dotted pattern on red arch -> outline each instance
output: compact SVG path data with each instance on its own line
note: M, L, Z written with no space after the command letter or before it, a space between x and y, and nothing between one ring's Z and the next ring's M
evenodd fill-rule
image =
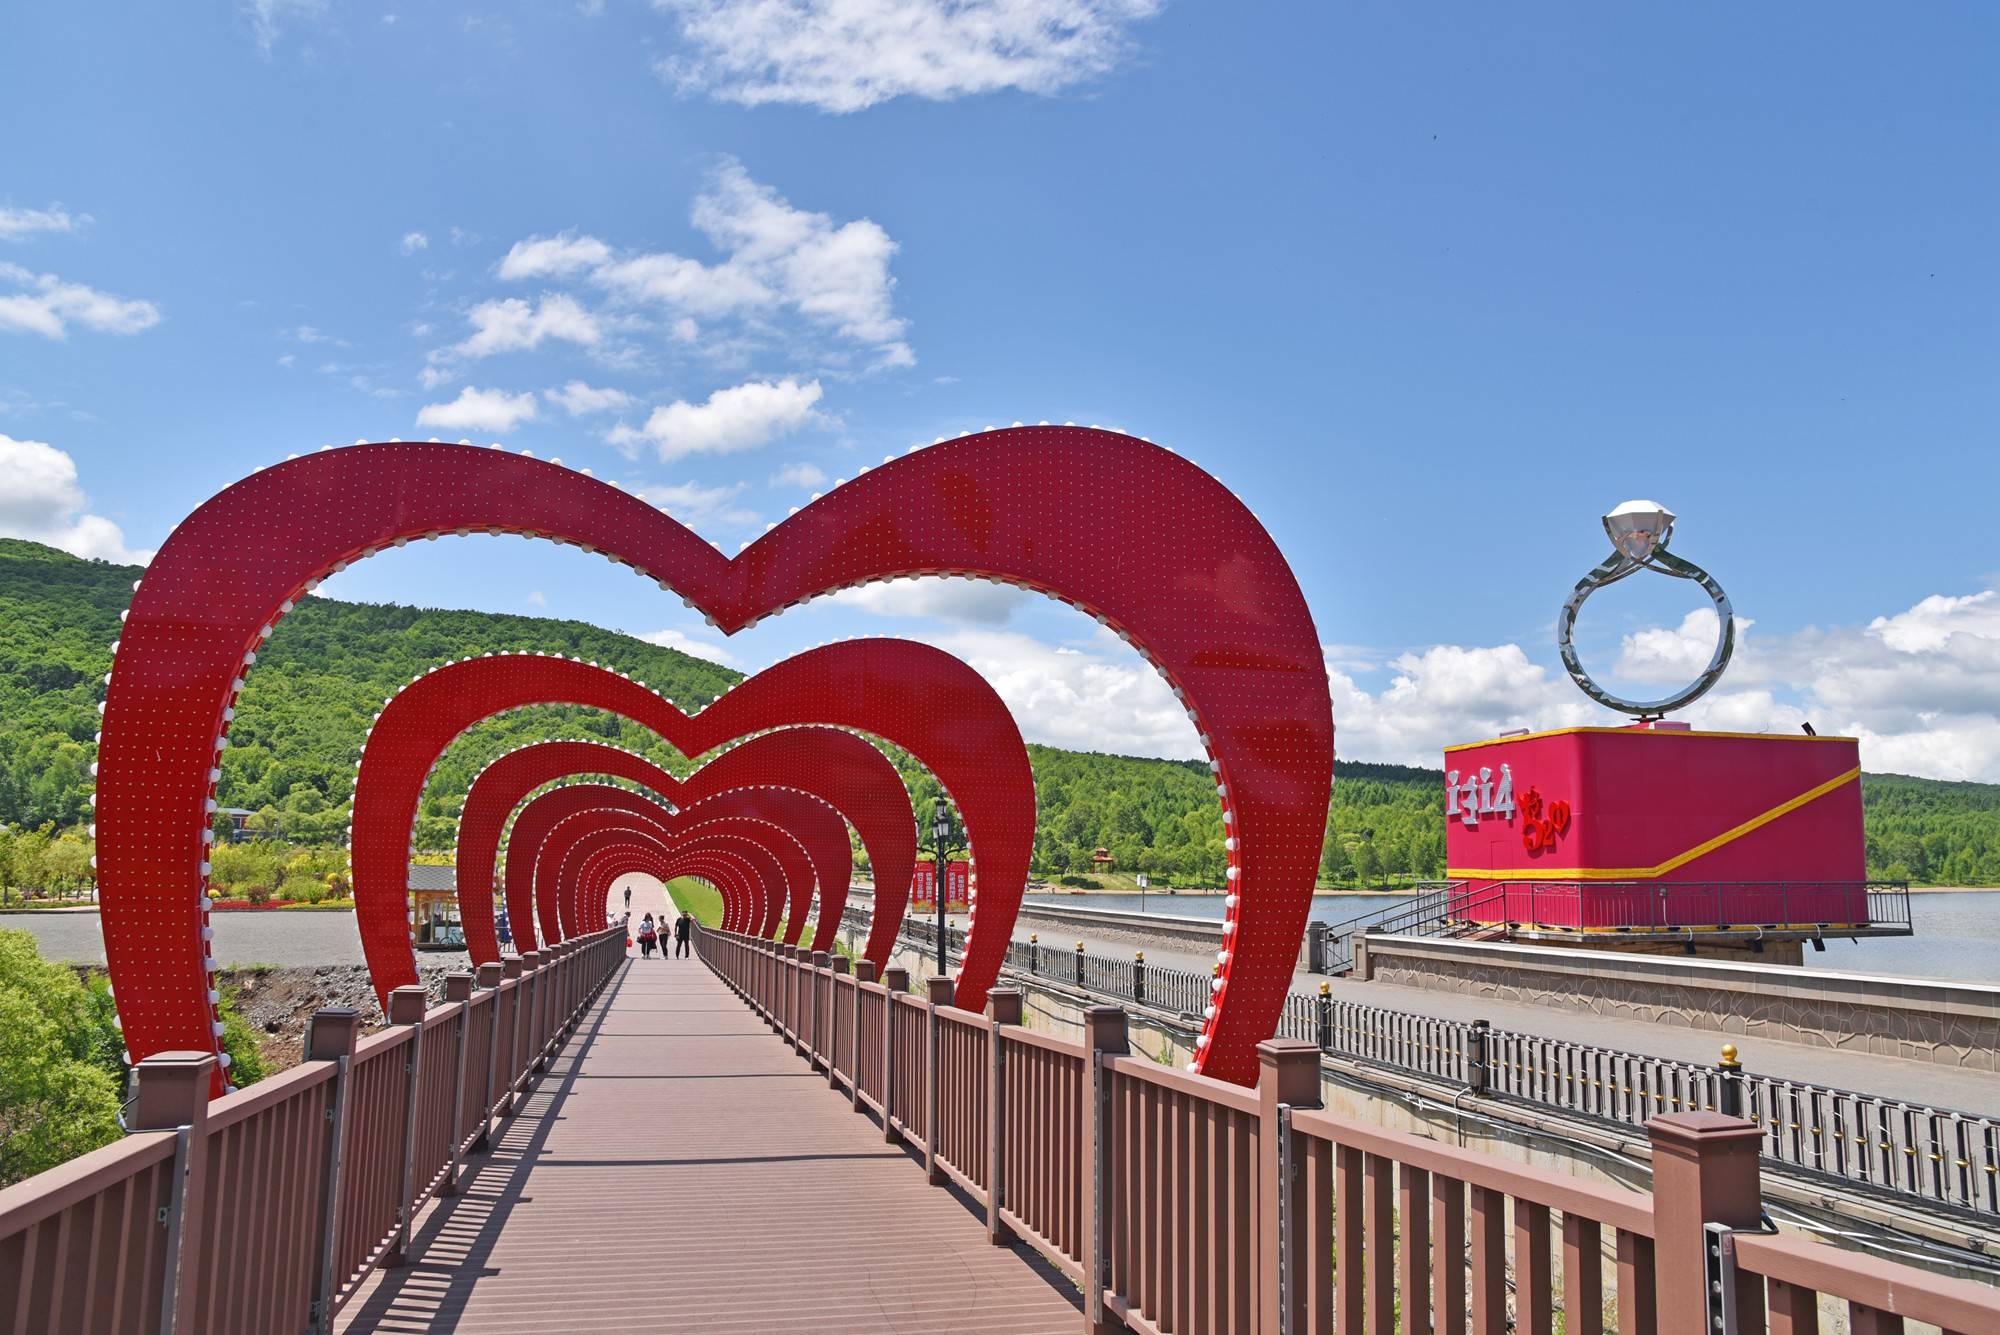
M510 909L516 892L531 899L546 942L555 943L577 934L574 905L567 902L560 864L574 841L596 829L612 826L648 830L667 844L682 836L688 826L659 803L626 790L600 784L579 784L552 789L529 802L516 822L508 853ZM761 823L732 830L730 836L747 844L737 852L757 873L751 897L742 908L748 924L762 921L767 898L783 898L788 890L786 866L765 846L791 840L774 827ZM373 978L379 995L385 997L392 986L379 976ZM809 865L801 855L796 866L810 876Z
M671 843L701 832L745 838L773 859L777 879L768 881L753 931L758 935L771 936L788 903L798 898L811 899L814 872L812 862L799 838L788 827L734 810L736 799L756 796L749 792L718 795L698 811L672 814L659 824ZM553 827L535 861L537 902L546 894L555 897L565 938L585 932L576 885L576 849L589 849L592 830L613 823L614 812L598 809L571 816Z
M582 838L591 845L580 860L579 877L586 875L594 860L618 849L640 846L658 853L699 859L718 876L716 883L724 899L725 921L746 922L761 914L768 882L782 875L764 842L770 831L702 831L695 835L670 835L641 813L597 809L581 814L596 821ZM574 904L560 903L554 910L580 923L586 922ZM576 896L549 895L550 900L571 899L583 903L580 890ZM593 917L604 918L601 907Z
M204 947L203 803L212 796L215 751L250 655L286 609L322 576L387 544L474 530L549 535L610 555L680 593L728 633L821 594L897 575L948 574L998 580L1058 596L1128 637L1173 685L1209 751L1232 838L1228 951L1198 1064L1207 1073L1247 1083L1256 1076L1255 1044L1275 1030L1308 914L1331 785L1334 731L1320 639L1291 570L1254 515L1212 476L1161 447L1093 428L1025 427L969 436L886 461L803 508L731 560L641 499L557 465L494 450L400 442L332 449L279 464L227 488L183 522L159 551L133 601L107 692L98 789L99 877L107 954L128 1046L135 1059L168 1049L216 1050ZM984 932L973 929L959 995L982 1003L1012 916L996 898ZM987 889L1011 894L992 867Z
M598 898L608 898L609 890L619 877L632 872L645 872L664 882L683 875L695 877L714 887L723 900L726 914L732 896L740 892L730 887L749 873L726 856L708 851L682 851L669 855L652 846L641 844L621 844L598 852L585 868L586 894L593 885Z
M901 911L914 858L914 819L907 792L892 764L872 745L851 733L824 727L801 727L760 735L719 754L682 782L650 760L598 741L569 740L532 743L498 757L473 779L460 816L456 861L460 914L473 963L499 958L491 905L498 845L507 820L524 798L541 785L570 775L603 774L641 784L680 806L724 790L761 787L798 792L827 804L850 823L868 851L879 904L885 897ZM843 834L838 852L847 870L835 873L831 844L813 842L820 906L812 949L828 949L838 930L852 873L850 848ZM525 922L514 931L530 933L521 949L534 949L533 925Z
M451 740L480 719L527 704L555 702L605 709L649 728L687 755L696 756L750 734L798 725L834 725L873 733L904 748L932 770L959 808L985 896L978 905L1009 931L991 933L961 964L957 985L973 1005L997 977L1025 883L1035 818L1033 776L1014 720L983 677L948 653L904 639L858 639L807 650L742 681L692 717L638 682L607 668L554 656L506 653L447 664L405 686L381 711L365 744L353 807L351 844L357 920L368 965L379 989L415 979L413 950L408 938L405 882L410 833L428 774ZM512 854L506 863L510 918L516 914ZM541 919L545 940L557 926Z
M656 832L636 826L617 832L625 837L608 841L584 859L580 873L582 893L587 894L594 885L597 910L585 916L586 926L593 921L600 927L609 922L607 895L611 883L628 870L650 870L664 880L685 870L700 876L716 887L723 900L726 914L751 893L757 874L742 858L722 847L671 849Z
M751 848L740 851L739 861L750 867L758 882L746 902L750 911L761 916L772 902L784 903L782 896L767 897L762 889L761 856L775 857L788 883L792 873L807 875L802 850L777 827L750 818L727 818L702 822L667 838L664 846L671 851L690 850L697 852L733 849L737 840L745 841ZM594 857L619 844L617 827L608 827L582 837L563 858L565 869L558 882L566 914L574 920L580 934L595 931L607 914L600 886L593 900L589 868Z

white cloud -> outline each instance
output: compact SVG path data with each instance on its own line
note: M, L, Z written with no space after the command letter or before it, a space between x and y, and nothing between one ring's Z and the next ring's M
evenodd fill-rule
M904 95L939 101L1004 90L1052 94L1109 71L1131 50L1131 26L1158 12L1160 0L655 0L655 6L678 17L683 53L655 62L659 74L685 92L702 92L743 105L792 104L849 113Z
M606 263L611 257L610 247L597 238L565 232L555 236L532 237L514 244L498 266L498 276L509 281L540 277L568 277Z
M785 485L808 489L821 487L828 479L828 475L818 466L808 462L799 462L784 466L771 476L771 485Z
M833 601L878 615L930 618L969 625L1001 626L1035 595L1015 586L957 577L912 577L882 582L845 590L833 596Z
M634 487L634 494L691 528L713 522L737 526L753 524L759 519L755 512L730 504L744 489L744 483L710 486L688 482L684 483Z
M420 369L419 378L423 388L427 390L435 389L456 379L456 373L445 368L432 364Z
M572 379L559 389L544 390L543 395L549 402L560 405L571 417L624 408L634 401L631 395L615 388L592 387L582 380Z
M455 430L506 432L537 416L536 396L528 392L510 395L498 389L482 390L467 385L461 391L457 399L447 403L429 404L420 409L416 420L419 426Z
M700 453L727 453L753 449L820 419L815 407L823 393L817 380L802 384L790 378L777 382L755 381L716 391L701 405L682 400L654 408L644 425L638 430L622 424L606 436L610 442L622 448L634 448L642 442L652 444L661 459L669 461Z
M1866 625L1751 638L1748 619L1739 619L1738 650L1718 687L1674 716L1698 727L1732 731L1794 732L1808 721L1823 735L1856 736L1867 770L2000 783L2000 588L1961 595L1931 595L1902 612L1875 618ZM1588 704L1559 673L1532 663L1518 645L1482 648L1437 647L1396 657L1393 682L1376 694L1362 689L1339 666L1330 671L1340 756L1436 766L1444 744L1492 736L1509 729L1615 722L1617 717ZM1625 636L1615 672L1632 680L1678 685L1696 676L1712 654L1716 623L1713 611L1697 610L1673 628L1650 628Z
M1613 670L1619 677L1632 681L1677 686L1689 683L1705 670L1715 650L1719 632L1719 617L1712 606L1691 610L1677 628L1651 627L1622 636L1620 653ZM1744 651L1748 631L1756 622L1740 615L1735 620L1737 652Z
M539 304L516 298L487 301L471 309L468 318L475 332L451 351L459 357L474 358L515 351L532 350L551 338L593 348L602 341L602 330L596 317L567 294L545 294Z
M674 649L693 656L726 666L738 666L740 661L737 655L729 650L676 628L667 628L637 637L653 644Z
M408 256L425 249L429 246L429 237L423 232L414 230L404 234L400 241L399 247L402 254Z
M52 274L38 274L17 265L0 261L0 281L28 290L0 296L0 331L29 332L60 340L66 338L70 322L96 331L129 335L157 325L161 315L152 302L120 298L77 283L67 282Z
M585 276L625 306L662 308L672 338L690 344L701 334L695 319L740 321L759 337L770 337L772 317L790 313L811 328L871 351L876 367L913 365L914 356L906 341L907 322L895 314L890 263L899 246L879 224L865 218L838 224L830 215L795 208L771 188L754 181L737 161L724 160L692 207L692 222L725 256L713 265L668 251L619 253L599 238L572 233L528 238L512 247L497 271L505 279Z
M1547 728L1604 720L1604 714L1563 679L1531 661L1517 644L1487 647L1436 646L1400 654L1388 664L1394 677L1379 693L1369 694L1343 669L1329 664L1329 683L1333 698L1337 755L1350 759L1429 766L1438 766L1444 745L1482 739L1516 728Z
M547 608L547 597L541 590L535 590L529 592L525 597L525 601L536 607Z
M327 13L327 0L242 0L241 8L248 19L261 54L268 58L286 22L294 18L317 19Z
M1890 648L1907 654L1949 649L1958 636L1987 640L2000 639L2000 592L1991 589L1965 596L1931 595L1907 611L1872 621L1868 630Z
M0 207L0 240L17 241L39 233L71 233L92 221L89 214L72 214L58 204L45 209Z
M121 564L146 564L154 553L127 548L121 528L108 518L83 512L87 501L79 483L75 461L65 452L41 441L19 440L0 433L0 501L0 536L31 539L85 558L101 559Z
M315 327L302 324L289 331L289 336L300 343L309 344L324 344L341 347L349 346L345 340L328 334Z
M1002 697L1028 740L1071 748L1167 758L1193 758L1203 754L1195 730L1163 679L1127 648L1051 646L1021 633L987 630L962 630L939 636L935 642L979 671Z

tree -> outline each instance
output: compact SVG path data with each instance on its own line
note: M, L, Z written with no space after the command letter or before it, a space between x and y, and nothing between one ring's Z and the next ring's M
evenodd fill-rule
M118 1138L118 1085L102 1065L104 1018L94 1012L89 995L73 971L40 958L29 932L0 930L0 1186L11 1184ZM111 1031L110 1045L117 1046L115 1031Z

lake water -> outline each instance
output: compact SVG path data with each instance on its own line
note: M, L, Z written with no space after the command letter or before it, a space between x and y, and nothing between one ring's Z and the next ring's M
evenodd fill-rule
M1828 940L1825 952L1806 951L1805 968L2000 983L2000 890L1947 894L1911 894L1914 937ZM1129 894L1030 894L1027 902L1215 919L1223 917L1222 895L1145 895ZM1315 897L1311 917L1319 922L1340 923L1405 900L1404 895Z

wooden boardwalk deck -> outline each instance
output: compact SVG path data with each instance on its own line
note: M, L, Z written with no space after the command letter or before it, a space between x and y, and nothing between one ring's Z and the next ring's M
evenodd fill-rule
M992 1247L979 1217L951 1192L927 1186L921 1166L806 1066L697 960L630 960L489 1155L473 1156L460 1196L437 1203L420 1218L410 1264L372 1276L337 1323L343 1332L668 1332L714 1331L1073 1332L1081 1322L1075 1289L1025 1248Z

